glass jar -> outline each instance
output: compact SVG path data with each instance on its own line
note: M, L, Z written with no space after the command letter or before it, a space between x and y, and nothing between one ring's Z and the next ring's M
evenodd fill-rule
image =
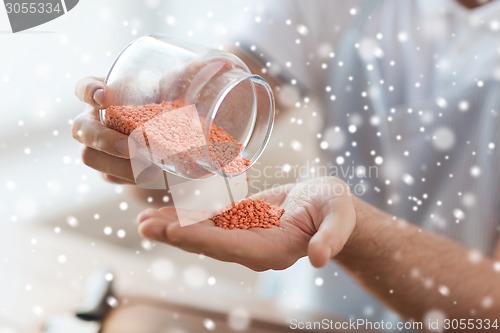
M252 74L243 61L229 52L208 48L183 40L162 35L150 35L138 39L125 47L115 60L105 80L107 108L100 110L101 121L107 126L128 135L134 158L146 160L173 174L190 179L203 178L216 174L228 177L242 174L257 161L269 140L274 120L274 99L270 86L262 77Z

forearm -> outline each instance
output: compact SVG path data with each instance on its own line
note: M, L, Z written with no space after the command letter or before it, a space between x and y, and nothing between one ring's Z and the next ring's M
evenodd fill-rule
M500 273L494 270L493 260L489 258L478 258L469 248L442 236L420 229L413 225L393 218L389 215L356 198L355 203L357 217L355 230L344 248L336 258L338 262L349 270L365 287L402 316L408 319L422 320L430 310L437 309L443 312L447 318L486 318L495 319L500 317L500 278Z

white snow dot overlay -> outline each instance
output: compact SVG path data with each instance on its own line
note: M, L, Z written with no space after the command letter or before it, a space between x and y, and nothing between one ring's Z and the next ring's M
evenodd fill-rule
M246 309L237 307L239 308L235 308L229 312L228 317L228 325L232 330L237 331L246 331L249 327L251 322L251 318L249 313Z
M446 127L439 127L434 133L432 142L434 147L438 150L443 151L451 149L455 144L455 133L450 129Z
M210 319L206 318L208 319L204 319L203 324L206 329L210 331L214 331L216 327L216 325L214 321Z
M325 283L324 282L323 278L319 277L318 276L315 280L315 285L317 286L321 286Z

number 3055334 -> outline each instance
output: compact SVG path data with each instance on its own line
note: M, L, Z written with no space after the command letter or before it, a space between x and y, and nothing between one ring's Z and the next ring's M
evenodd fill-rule
M60 2L54 5L51 3L20 3L17 2L13 3L4 3L8 14L14 13L15 14L25 14L46 13L48 14L53 13L59 13L64 10L61 7Z

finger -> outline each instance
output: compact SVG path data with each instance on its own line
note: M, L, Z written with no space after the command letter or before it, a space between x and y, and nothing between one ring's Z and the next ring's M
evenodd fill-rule
M318 229L309 242L308 249L308 254L311 264L316 267L323 267L329 260L340 252L351 235L355 225L356 218L351 197L346 197L341 200L335 201L335 205L331 208L329 213L325 216Z
M211 250L207 249L206 247L200 246L199 242L193 242L192 240L188 242L184 241L179 241L168 236L168 230L175 228L182 228L174 216L176 214L165 214L160 211L162 210L148 210L141 213L138 218L140 222L138 229L139 233L144 237L150 239L160 242L175 246L191 253L203 253L220 260L224 256L217 255ZM199 226L192 225L184 228L192 229ZM211 221L204 221L208 223L212 225Z
M143 237L174 246L191 253L202 254L221 261L230 262L235 262L245 266L255 271L261 272L269 269L269 266L261 265L257 262L263 262L254 259L236 255L231 252L221 252L219 247L202 247L195 242L178 241L174 241L164 236L167 232L166 230L175 228L184 229L197 229L206 222L206 226L218 229L209 221L202 222L196 225L192 225L187 227L181 227L177 221L171 221L169 222L157 214L153 214L139 225L139 232ZM228 230L220 230L224 232Z
M143 218L146 218L147 222L139 224L139 232L143 237L164 243L174 246L188 252L198 254L202 254L221 261L230 262L235 262L245 266L255 271L261 272L269 269L269 267L264 266L242 257L229 256L216 252L211 249L204 248L185 242L173 243L175 242L168 241L163 237L158 235L165 235L165 229L171 224L176 225L181 228L176 221L172 221L168 222L163 218L159 216L157 211L152 213L153 212L149 211L143 213ZM207 221L205 222L209 223L211 222Z
M130 158L131 142L129 143L128 136L106 127L106 126L96 119L95 110L89 110L78 115L73 122L72 131L73 137L84 145L103 152L122 158Z
M203 249L199 248L187 243L182 243L174 244L172 241L168 240L164 237L165 233L165 229L168 228L168 225L178 223L177 221L170 221L166 219L159 215L157 211L152 213L150 212L144 212L143 219L146 219L139 225L138 230L140 235L146 238L160 242L175 246L189 252L199 254L203 252Z
M96 170L117 178L119 178L131 182L135 182L131 165L129 160L113 156L103 152L94 149L89 147L84 147L81 157L83 163L88 166Z
M282 259L284 257L279 255L273 256L269 253L287 253L286 249L276 242L278 229L271 229L227 230L214 226L213 221L207 221L185 227L181 227L178 222L170 223L165 230L166 239L173 245L194 253L201 253L217 260L238 263L254 270L261 271L271 268L279 270L287 268L293 264L293 262ZM268 238L264 237L265 233Z
M174 222L178 220L174 214L176 212L170 213L167 211L172 207L166 206L165 207L158 209L150 208L145 210L138 215L136 219L139 224L140 224L148 219L155 218L155 217L164 218L165 222Z
M104 82L102 78L94 77L87 77L78 81L75 91L76 96L81 100L86 103L97 109L105 106L105 86Z
M237 262L253 269L263 270L266 266L280 269L288 267L291 263L278 261L268 254L274 251L281 251L275 241L278 228L262 230L253 229L245 230L227 230L214 226L213 222L209 220L183 227L177 222L174 207L166 207L154 212L150 211L142 218L142 222L139 226L139 232L144 237L175 246L190 252L201 253L222 261Z
M107 181L115 184L126 185L131 185L136 183L128 180L113 176L108 174L102 173L103 178Z

